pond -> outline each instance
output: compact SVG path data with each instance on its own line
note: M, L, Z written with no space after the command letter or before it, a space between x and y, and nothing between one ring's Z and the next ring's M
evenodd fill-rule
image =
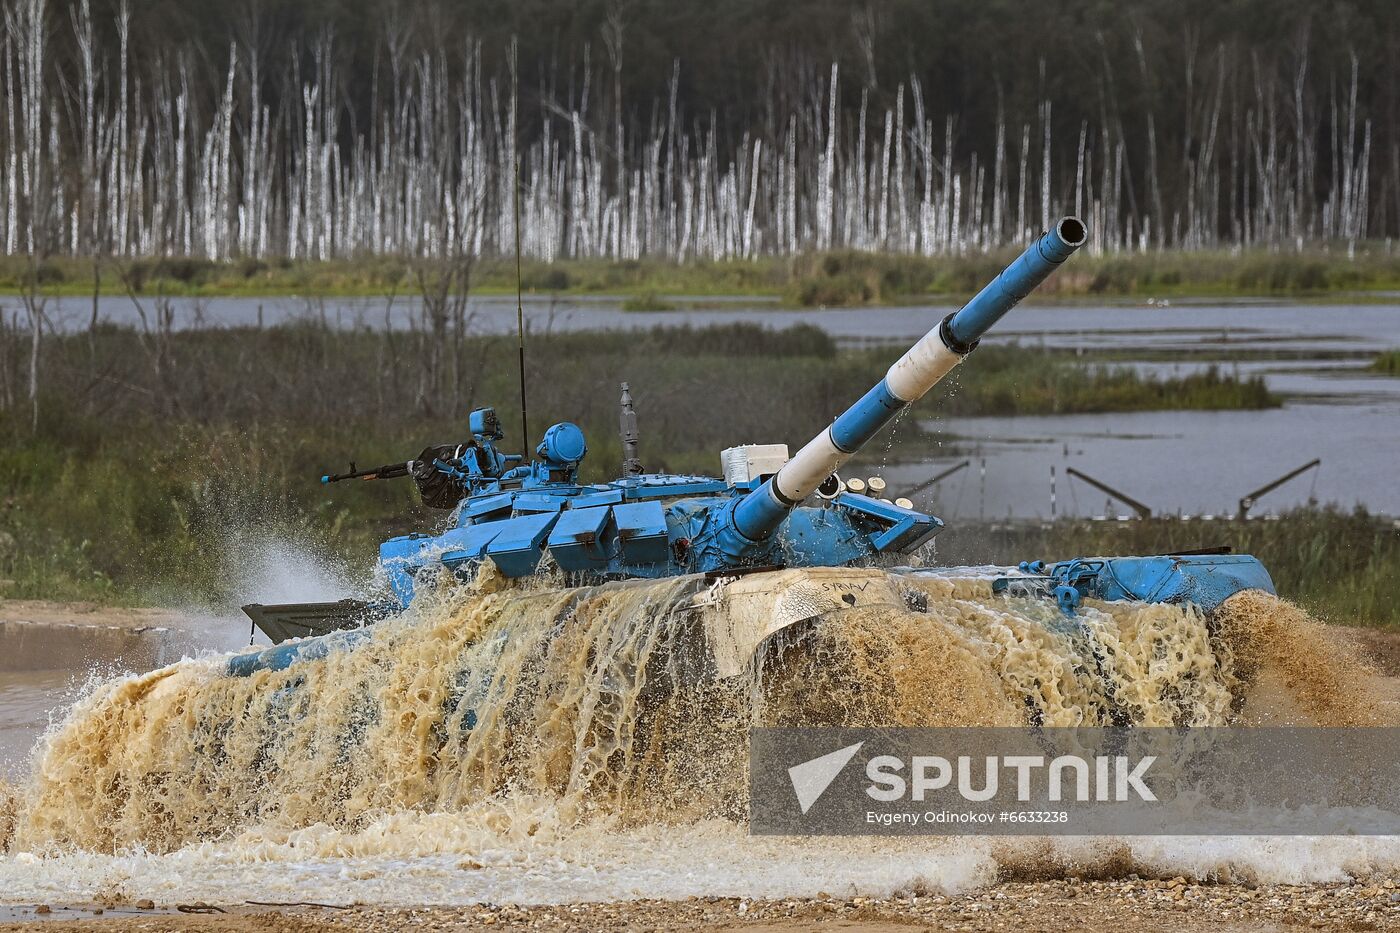
M1064 467L1075 467L1167 514L1232 513L1240 496L1316 457L1322 467L1271 492L1255 508L1261 514L1314 501L1400 515L1400 380L1366 371L1372 353L1400 346L1400 304L1255 301L1199 301L1145 304L1121 303L1026 305L1007 317L988 342L1109 354L1145 373L1167 378L1218 364L1231 373L1260 376L1287 401L1281 409L1261 412L1164 412L1003 418L938 419L936 395L918 408L930 425L951 439L938 450L917 452L918 461L888 467L892 488L908 488L969 456L974 464L931 492L944 517L1050 517L1050 467L1058 474L1055 515L1117 514L1128 510L1077 480L1065 481ZM723 324L744 321L780 328L803 322L823 328L845 345L909 343L954 308L950 304L898 307L788 310L770 301L740 298L682 302L676 311L627 312L618 298L528 297L524 308L531 331L630 330L658 326ZM303 318L341 327L408 327L416 307L410 299L317 299L287 298L181 299L176 302L177 327L265 326ZM471 328L480 333L510 333L516 325L514 299L492 296L472 300ZM91 301L69 297L52 307L57 326L74 330L87 325ZM135 324L135 307L124 297L102 300L99 314L113 322ZM892 463L901 455L898 446L887 455ZM805 439L787 438L794 448Z

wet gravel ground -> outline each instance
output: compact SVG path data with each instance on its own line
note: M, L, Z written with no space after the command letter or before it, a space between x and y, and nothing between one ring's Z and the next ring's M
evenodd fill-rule
M51 920L44 928L107 931L349 931L379 933L390 930L452 931L477 929L567 931L771 930L890 931L928 930L1054 933L1078 927L1094 930L1209 931L1305 930L1400 930L1400 885L1393 879L1322 885L1252 887L1238 884L1198 884L1181 878L1154 880L1129 879L1109 881L1072 880L1004 883L959 896L934 895L888 898L748 900L721 898L522 907L483 905L469 907L404 909L289 906L274 910L264 906L226 907L224 913L181 913L203 905L155 905L144 911L129 905L109 905L99 916L84 908L50 907L47 913L35 913L34 907L14 909L0 931L35 931L34 920Z

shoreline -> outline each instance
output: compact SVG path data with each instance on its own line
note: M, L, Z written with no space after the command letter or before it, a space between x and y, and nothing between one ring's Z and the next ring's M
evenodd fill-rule
M675 312L747 310L749 305L796 315L814 311L848 311L854 313L883 309L958 308L971 297L970 293L934 292L905 295L889 301L803 305L786 301L781 294L755 291L702 293L686 290L647 293L623 290L595 291L575 289L556 291L526 289L521 296L526 308L564 301L620 306L621 312L649 314ZM1374 289L1309 292L1125 292L1032 296L1020 304L1028 308L1149 308L1302 305L1322 307L1371 306L1400 306L1400 287L1385 286ZM206 290L141 291L136 296L140 300L296 302L369 301L411 304L422 300L420 293L407 290L314 291L285 289L264 291ZM472 286L467 297L514 305L516 296L513 286ZM92 301L92 290L66 288L42 291L43 300ZM0 285L0 307L11 301L10 311L22 312L23 291L13 286ZM130 301L128 293L103 289L98 297L101 302Z
M158 631L182 628L181 621L189 619L189 614L172 608L107 605L95 602L68 602L44 600L10 599L0 597L0 625L30 625L48 628L107 628L133 632Z
M535 298L614 298L633 311L671 310L670 301L754 299L792 308L897 306L964 301L1018 253L1014 249L943 257L846 250L759 258L677 262L665 259L524 261L521 278L525 293ZM1085 256L1041 288L1041 300L1225 300L1396 301L1400 286L1400 255L1379 242L1361 248L1354 257L1317 247L1285 253L1265 250L1165 251ZM419 275L439 276L445 265L389 255L333 260L149 258L101 260L97 292L100 297L243 298L412 298L419 294ZM57 257L41 261L36 272L24 255L0 256L0 297L22 298L37 273L39 293L44 297L91 298L94 293L94 263L92 257ZM497 257L469 260L469 292L488 297L513 297L517 283L514 260Z
M708 292L682 288L659 290L618 288L599 290L576 288L553 290L526 287L521 295L527 304L567 300L627 305L622 311L647 313L722 309L751 302L782 311L840 310L861 311L880 308L960 307L973 293L936 291L903 294L887 300L860 303L804 304L786 301L780 292L761 290L719 290ZM1245 291L1225 289L1078 292L1030 297L1020 304L1025 307L1097 307L1107 305L1129 307L1174 306L1260 305L1281 304L1344 305L1357 304L1400 305L1400 282L1367 288L1308 291ZM332 300L419 301L422 295L410 288L316 289L288 285L259 289L205 287L138 290L136 297L141 299L287 301ZM468 290L471 297L515 302L516 293L513 284L474 285ZM91 286L64 286L40 289L42 299L92 299ZM26 290L11 283L0 284L0 299L22 300ZM130 300L127 292L103 287L98 295L100 301ZM666 306L637 302L637 298L665 298Z

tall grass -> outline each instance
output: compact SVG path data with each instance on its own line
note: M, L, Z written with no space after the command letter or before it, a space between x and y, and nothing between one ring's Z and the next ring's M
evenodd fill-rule
M947 394L937 403L941 412L964 416L993 415L997 416L1061 414L1122 411L1262 409L1280 406L1281 400L1268 389L1262 377L1239 378L1221 372L1217 366L1209 366L1204 372L1168 379L1147 378L1128 367L1099 364L1078 365L1065 358L1013 345L979 348L967 364L954 371Z
M49 340L44 420L35 434L13 414L0 427L0 578L11 580L2 595L59 599L220 601L230 594L230 542L250 532L268 531L307 542L368 567L377 540L435 520L415 505L410 483L349 483L327 488L315 481L325 470L402 461L430 444L463 439L468 408L498 404L512 449L526 450L517 430L515 348L507 337L470 337L452 352L461 363L448 382L429 382L423 372L429 338L421 332L348 331L298 324L267 329L182 331L161 338L113 327ZM533 443L550 421L572 420L583 426L591 445L583 476L592 482L615 476L622 455L616 433L619 382L630 381L641 421L643 465L652 470L716 473L721 448L747 442L804 443L878 379L900 349L838 350L828 334L807 325L776 331L740 324L699 329L684 327L625 333L553 333L534 336L528 350ZM1220 404L1226 396L1249 398L1251 389L1217 376L1210 396L1189 380L1152 381L1017 347L983 347L959 373L960 384L925 401L923 410L950 409L962 414L1096 410L1115 405ZM918 421L904 418L894 428L893 443L917 437Z
M1201 522L1164 518L1125 522L1091 522L1067 520L1054 523L995 526L953 526L937 538L940 562L1012 564L1029 559L1059 560L1079 556L1147 555L1228 544L1237 552L1253 554L1264 563L1282 596L1298 601L1325 621L1347 625L1400 626L1400 527L1390 520L1378 519L1361 510L1348 512L1332 509L1298 509L1271 520Z

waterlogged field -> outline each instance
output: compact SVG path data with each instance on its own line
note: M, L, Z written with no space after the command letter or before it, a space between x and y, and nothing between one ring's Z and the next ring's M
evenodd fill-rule
M1163 306L1112 304L1021 307L984 344L1020 353L975 355L951 383L919 407L931 443L897 442L864 457L862 463L893 464L891 478L906 490L971 456L974 467L934 490L940 514L957 520L1112 515L1129 511L1086 485L1065 480L1064 468L1075 467L1167 514L1231 514L1241 496L1317 456L1324 468L1272 492L1261 504L1261 513L1321 503L1400 516L1400 489L1389 479L1400 452L1400 386L1391 363L1400 340L1400 307L1393 303L1323 305L1269 302L1180 302ZM605 379L589 379L590 391L572 401L569 418L614 402L613 383L626 379L656 417L655 396L672 397L671 376L654 375L638 358L648 351L647 331L656 327L726 328L739 323L778 330L808 324L828 335L837 347L866 354L863 370L840 383L798 384L776 364L737 366L718 361L705 364L719 383L742 390L743 399L723 400L729 439L715 443L782 440L796 450L821 418L791 419L767 407L774 384L829 416L845 401L836 391L858 392L898 353L956 305L790 311L744 299L678 303L669 311L625 311L618 298L529 299L525 317L540 343L575 332L607 331L618 349ZM414 299L222 299L177 301L178 326L224 328L295 321L345 330L408 328L421 314ZM513 301L481 297L471 305L469 331L505 342L516 326ZM673 468L688 436L657 431L642 409L644 440ZM1123 379L1073 380L1075 364L1113 364ZM77 329L86 325L87 303L69 298L54 313ZM129 301L107 298L100 313L112 322L136 323ZM599 410L593 443L613 457L612 426ZM697 451L684 468L713 471L713 451ZM494 353L472 353L475 365L491 366ZM1060 479L1052 514L1050 467ZM545 365L539 379L557 381L561 373ZM701 370L686 377L697 386L707 380ZM1154 392L1140 380L1153 380L1163 388Z
M326 488L315 481L327 472L406 460L429 444L461 440L468 409L494 403L503 417L506 450L530 449L519 436L511 400L518 396L516 357L508 337L471 331L465 317L446 334L331 326L308 320L280 327L173 330L158 337L114 326L52 338L45 344L45 377L35 413L12 410L0 424L14 442L0 449L0 486L15 507L0 514L0 571L13 598L232 603L224 569L248 559L240 543L269 533L314 545L366 573L379 540L442 519L417 506L409 483L352 483ZM621 454L616 428L619 382L630 382L640 417L643 463L650 470L714 474L721 449L745 442L785 440L794 450L864 392L903 350L898 345L846 346L813 324L770 329L736 314L725 325L653 327L631 332L559 330L531 336L526 362L534 425L568 418L583 427L590 447L580 473L587 482L615 477ZM1005 344L986 346L931 403L967 415L1021 410L1029 413L1278 407L1281 401L1260 379L1213 371L1161 378L1144 376L1121 364L1083 365L1072 356ZM897 456L927 460L934 437L905 417L865 462ZM101 542L94 538L91 517L97 511L105 517Z

